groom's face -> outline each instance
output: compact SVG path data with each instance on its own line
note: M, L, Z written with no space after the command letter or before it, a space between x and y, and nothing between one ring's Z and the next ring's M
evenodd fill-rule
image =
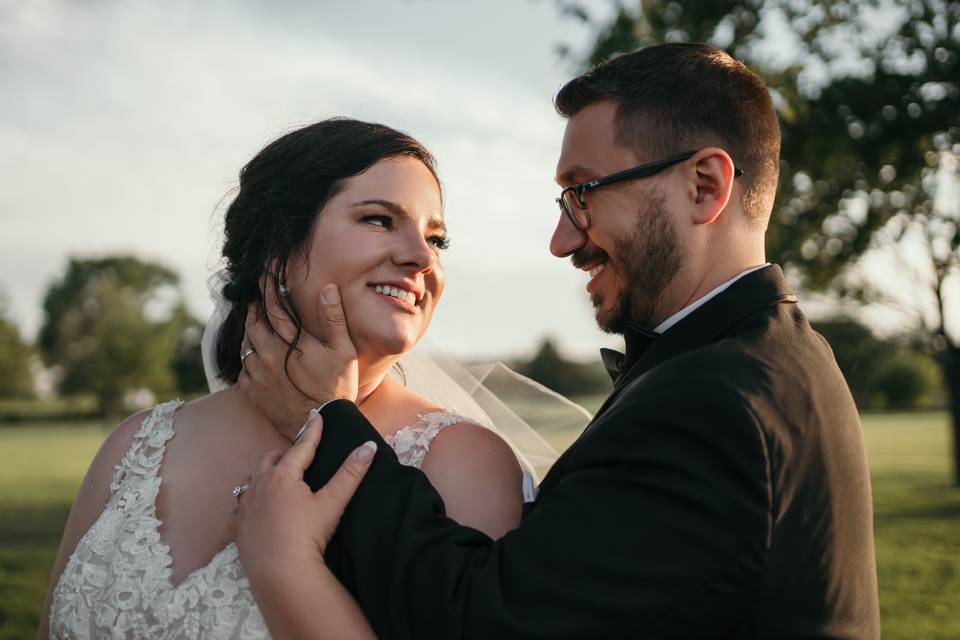
M651 326L664 292L676 276L682 261L681 243L669 210L666 183L658 176L646 179L621 182L589 192L584 196L592 224L585 230L578 230L561 211L551 243L551 252L558 257L570 256L574 266L588 273L590 278L586 286L595 309L598 326L605 331L621 334L625 324L631 321L644 326ZM633 151L616 143L616 103L600 102L586 107L568 120L557 170L557 181L562 187L585 182L631 168L641 163Z

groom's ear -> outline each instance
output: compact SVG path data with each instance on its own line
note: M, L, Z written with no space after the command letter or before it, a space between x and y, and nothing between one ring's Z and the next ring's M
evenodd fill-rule
M707 225L715 221L727 206L731 196L735 174L735 168L732 160L728 153L722 149L714 147L706 147L695 154L691 159L691 169L688 175L693 207L692 216L694 224Z

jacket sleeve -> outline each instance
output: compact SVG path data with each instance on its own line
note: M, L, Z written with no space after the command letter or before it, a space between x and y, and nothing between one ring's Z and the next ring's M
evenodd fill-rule
M637 418L640 407L629 402L609 411L576 453L576 463L565 466L562 477L543 494L519 527L497 541L445 517L442 501L419 470L403 467L351 402L332 403L324 411L324 439L305 478L314 489L324 484L351 450L370 438L379 441L380 449L327 552L328 565L360 602L378 636L386 638L507 638L686 637L717 634L731 627L759 577L770 535L769 465L759 429L738 398L717 396L692 407L659 413L646 407L642 425Z

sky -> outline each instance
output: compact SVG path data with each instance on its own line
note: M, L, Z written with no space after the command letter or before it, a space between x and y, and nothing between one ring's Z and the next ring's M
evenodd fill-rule
M543 335L555 336L569 357L594 358L597 347L619 343L596 328L585 287L588 276L549 254L548 241L557 217L553 176L564 124L552 109L552 95L576 72L572 62L560 60L554 50L562 42L584 51L592 36L589 27L561 15L551 0L421 0L261 3L246 1L0 0L0 262L0 286L10 301L10 313L26 336L33 338L42 321L42 298L47 285L64 273L68 256L88 257L129 253L170 266L180 274L188 307L203 319L211 310L206 281L218 265L223 212L240 167L265 144L292 128L335 115L382 122L413 134L438 157L453 247L444 256L448 286L427 336L433 344L460 357L530 355ZM610 2L592 2L599 16L610 10Z
M9 314L30 339L42 323L42 298L48 285L63 274L68 258L130 253L169 266L179 273L189 309L204 320L212 309L206 281L218 267L222 220L240 169L262 146L293 128L336 115L381 122L413 134L437 156L443 182L452 247L443 255L448 284L426 337L435 346L466 360L531 356L542 337L553 336L568 357L595 360L598 346L619 346L620 339L598 331L585 287L588 276L549 254L548 243L558 215L553 177L564 125L550 102L559 88L578 71L573 61L558 59L556 47L563 43L582 53L589 48L593 29L560 13L554 0L356 0L349 2L222 0L124 0L0 0L0 292L10 300ZM781 28L762 55L774 64L792 45ZM883 312L868 319L877 329L900 330L903 319ZM614 7L609 0L589 0L585 3L601 21ZM806 297L807 312L831 306ZM879 264L871 269L892 272L896 268Z

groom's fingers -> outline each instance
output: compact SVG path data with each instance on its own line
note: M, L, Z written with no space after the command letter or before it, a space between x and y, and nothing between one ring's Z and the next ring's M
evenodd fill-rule
M373 441L368 441L353 451L339 469L317 493L316 498L325 504L318 510L325 522L326 526L336 526L344 510L351 500L373 461L377 450L377 444Z
M282 368L288 346L271 330L267 322L257 310L257 305L251 304L248 309L245 324L245 333L244 342L254 349L255 353L247 357L243 362L244 368L254 380L259 380L262 376L265 368L267 372Z
M305 471L312 461L321 440L323 420L319 413L311 411L310 416L304 430L294 444L286 452L278 464L289 468L298 478L302 478Z
M257 305L252 303L248 306L244 328L244 343L255 349L255 350L262 359L266 353L267 342L264 338L263 332L258 318Z
M322 289L320 295L319 310L325 324L324 339L328 346L335 350L347 349L354 351L354 346L348 332L338 287L330 283Z

